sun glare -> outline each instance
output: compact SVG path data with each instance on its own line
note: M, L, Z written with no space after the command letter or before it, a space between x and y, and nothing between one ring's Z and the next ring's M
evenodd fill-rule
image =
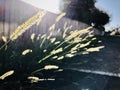
M48 11L55 13L59 13L60 12L59 9L59 4L60 0L21 0L32 5L38 8L47 10Z

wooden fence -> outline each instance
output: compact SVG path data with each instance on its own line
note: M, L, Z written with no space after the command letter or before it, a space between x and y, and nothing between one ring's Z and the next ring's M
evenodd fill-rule
M9 37L11 33L13 33L16 28L20 25L26 21L34 15L39 11L41 10L36 8L30 5L19 0L1 0L0 3L1 8L0 10L2 10L2 13L0 13L0 36L4 35L5 36ZM30 35L30 34L34 32L34 33L38 34L39 33L47 33L48 31L48 29L51 25L55 23L55 19L56 19L58 15L48 12L47 13L44 17L43 17L41 22L39 26L34 25L30 28L29 29L26 33L27 34L24 34L26 37ZM69 18L63 18L58 22L56 24L56 28L54 29L58 29L61 28L61 30L65 30L63 28L66 22L67 26L71 26L72 24L72 26L71 30L82 29L90 26L88 26L88 25L81 22L76 21L68 19ZM94 32L97 34L99 34L99 32ZM58 34L60 34L59 32Z

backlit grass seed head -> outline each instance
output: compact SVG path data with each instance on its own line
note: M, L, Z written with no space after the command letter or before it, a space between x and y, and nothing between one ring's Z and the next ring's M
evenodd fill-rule
M51 37L50 34L49 36L47 36L48 41Z
M31 80L31 83L34 83L40 81L39 77L29 76L27 79Z
M60 44L60 41L57 41L54 43L55 45Z
M76 56L73 54L67 54L64 56L70 58Z
M41 37L41 39L46 38L46 34L43 34Z
M52 43L54 43L56 40L56 38L51 38L50 41Z
M88 42L84 44L82 44L81 43L80 48L83 48L89 45L90 45L91 41Z
M68 23L66 21L64 25L64 30L67 29L72 29L73 26L72 25L68 25Z
M71 54L73 54L77 53L76 49L75 51L70 51Z
M39 18L36 23L37 27L39 25L42 19L40 18Z
M24 23L17 27L17 29L10 35L10 39L13 41L19 37L21 35L27 30L29 29L27 28L29 28L33 25L37 23L39 20L40 19L47 13L41 14L42 13L45 11L39 11L39 12L29 19Z
M55 30L55 24L54 24L49 27L49 31L54 30Z
M61 28L60 27L57 31L59 34L61 32Z
M85 34L89 33L89 29L93 27L88 27L88 28L81 30L79 30L71 32L71 33L68 37L64 38L68 41L71 41L69 40L73 39L79 35L79 36Z
M76 43L77 43L81 42L82 38L78 37L74 38L73 42Z
M73 51L77 50L80 45L79 43L76 45L72 48L71 47L71 51Z
M32 52L32 50L31 49L27 49L23 51L22 54L23 55L25 55Z
M71 26L67 26L67 22L65 22L64 27L64 31L62 36L64 39L67 35L67 31L70 30L71 30L72 26L71 24Z
M57 58L57 60L61 60L64 59L64 56L61 56Z
M52 57L52 59L57 59L58 57L59 56L56 56Z
M64 11L63 13L62 13L56 18L56 22L60 21L66 14Z
M49 78L46 80L51 81L55 81L55 79L53 78Z
M59 72L65 71L62 69L58 69L60 70L56 70Z
M7 38L4 36L2 36L2 40L6 43L7 42Z
M98 47L90 48L85 51L89 52L93 52L98 51L96 52L100 51L100 49L104 48L104 46L100 46Z
M39 18L36 24L37 25L39 25L41 21L43 16L46 15L47 11L45 10L41 11L39 11L40 13L39 17L38 15Z
M89 52L85 51L80 54L84 55L89 54Z
M35 33L32 33L30 39L31 37L32 42L33 42L35 37Z
M11 70L5 73L1 76L0 77L1 80L4 80L5 78L14 74L14 70Z
M100 43L103 41L98 41Z
M92 38L92 41L96 40L98 38Z
M37 37L37 40L41 40L40 39L41 34L40 33Z
M44 52L44 53L48 51L46 49L42 51Z
M95 35L88 33L89 38L90 37L93 37Z
M55 65L47 65L43 68L46 70L53 69L58 69L59 67Z
M64 30L66 28L68 23L66 21L64 24Z
M44 43L45 43L46 39L47 39L46 35L45 35L42 40L40 46L40 48L42 48Z
M51 52L52 55L57 54L63 51L63 48L58 48L60 49L54 50Z

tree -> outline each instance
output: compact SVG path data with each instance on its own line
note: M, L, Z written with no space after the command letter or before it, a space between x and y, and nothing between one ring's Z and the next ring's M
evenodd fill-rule
M100 29L101 31L103 27L104 28L103 26L109 22L109 18L110 18L107 13L99 10L99 9L96 8L92 10L91 15L92 15L91 20L92 21L91 24L92 22L94 27Z
M62 0L61 5L61 11L66 12L66 17L71 18L71 19L80 21L85 23L89 25L92 25L93 23L93 26L100 29L104 29L104 28L103 26L109 22L109 18L110 18L108 14L107 13L100 10L95 7L96 0Z

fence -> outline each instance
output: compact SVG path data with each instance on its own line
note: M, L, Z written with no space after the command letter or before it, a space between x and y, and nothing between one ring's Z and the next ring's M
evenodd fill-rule
M20 25L30 18L34 15L39 11L38 9L34 7L19 0L1 0L0 3L1 9L0 9L2 12L0 14L0 36L4 35L5 36L9 37L12 32L14 32L15 29ZM49 12L42 18L42 21L39 26L34 25L30 28L29 29L24 35L26 37L30 35L30 34L34 32L34 33L38 34L39 33L48 33L48 29L51 25L55 23L55 19L56 19L58 15L53 14ZM82 29L90 26L88 26L88 25L81 22L74 21L67 18L64 18L60 20L60 21L56 23L56 28L54 29L59 29L63 30L63 28L66 22L67 26L71 26L72 24L73 28L72 26L71 30ZM96 33L99 34L99 32ZM59 32L58 34L60 34Z

